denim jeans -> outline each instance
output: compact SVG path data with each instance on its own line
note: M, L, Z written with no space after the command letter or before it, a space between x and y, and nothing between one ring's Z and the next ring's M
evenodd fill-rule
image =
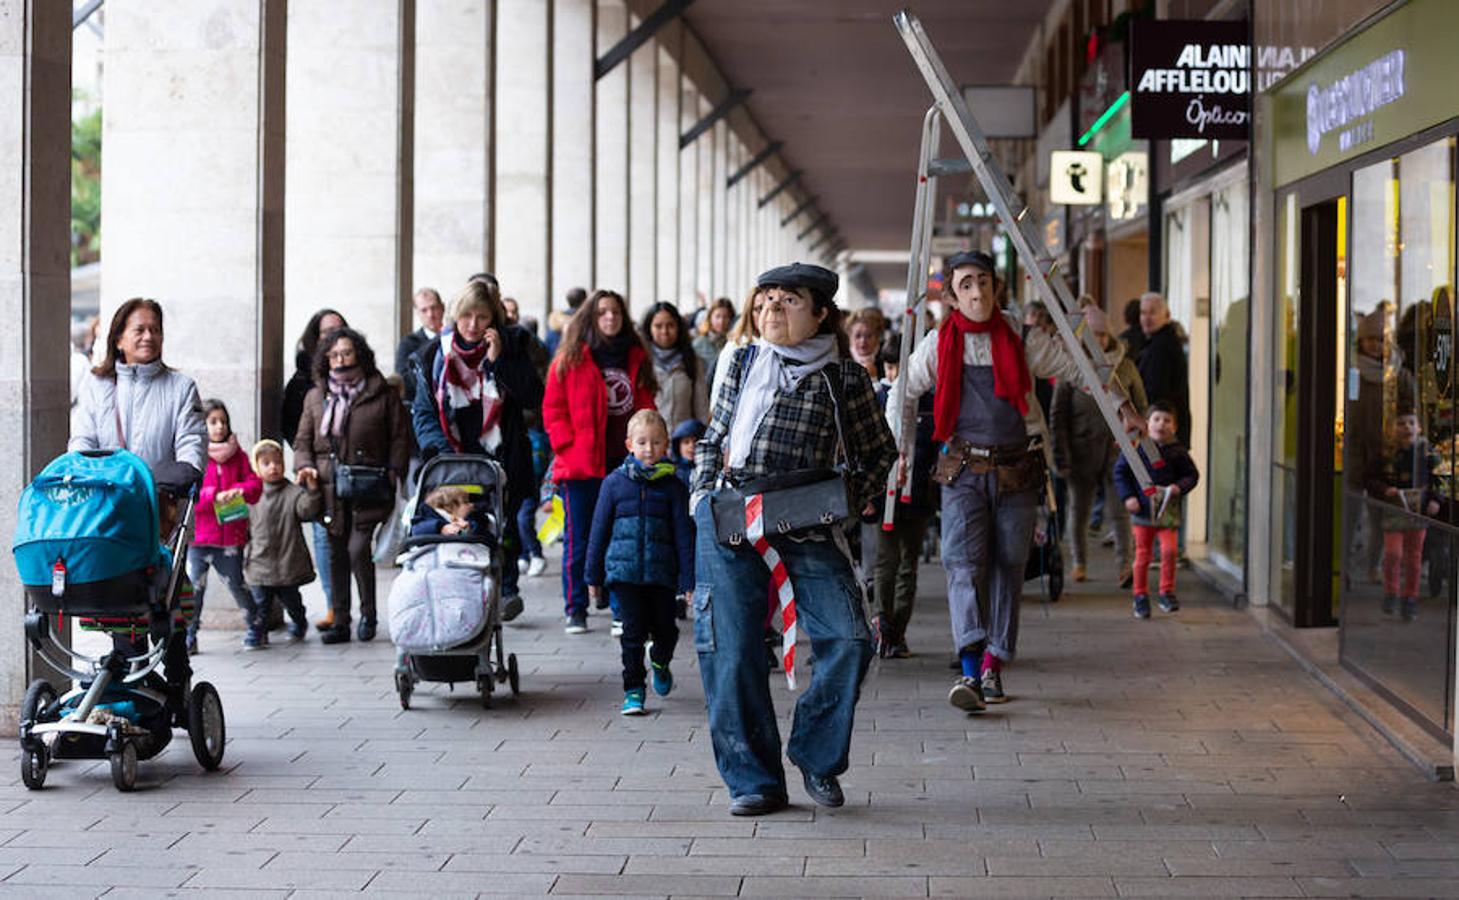
M1025 566L1038 513L1038 492L1030 491L999 495L996 472L963 472L954 484L942 487L942 557L948 580L948 598L955 652L984 648L1002 661L1011 661L1016 651L1020 604Z
M538 499L534 496L529 496L522 500L517 510L516 515L517 526L521 541L521 553L524 558L531 559L544 557L543 548L537 536L536 521L536 511L539 505Z
M623 687L625 691L644 688L646 681L644 654L646 642L651 638L653 643L649 653L652 662L661 666L668 666L672 660L679 634L675 616L674 591L670 588L644 585L620 584L615 586L615 592L619 600L623 624L623 632L620 638L623 672Z
M565 615L570 617L578 613L586 614L589 606L587 586L584 577L588 542L594 512L603 479L566 479L559 483L565 514L563 537L564 543L562 573ZM608 594L614 619L619 618L619 603L613 591L609 590Z
M718 769L732 796L786 796L780 737L769 685L770 672L763 639L770 574L760 556L747 545L731 548L718 544L708 501L696 510L697 539L694 637L706 699L712 744ZM863 596L843 541L797 541L776 537L769 540L784 562L795 593L799 628L809 636L814 659L810 683L796 703L787 756L799 769L817 775L839 775L847 769L856 702L872 655Z
M331 574L329 540L327 528L319 520L311 522L311 529L315 566L326 601L326 608L333 609L333 586Z
M194 587L194 615L188 627L188 637L194 637L201 622L210 567L218 572L239 608L244 611L245 617L251 621L252 598L244 582L243 573L243 547L194 546L188 549L187 564L188 576Z

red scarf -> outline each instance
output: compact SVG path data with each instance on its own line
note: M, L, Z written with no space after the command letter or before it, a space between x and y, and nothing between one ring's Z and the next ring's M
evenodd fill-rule
M974 322L954 309L940 328L938 335L938 367L934 414L934 440L947 442L955 433L962 397L962 377L965 335L988 333L990 337L995 396L1011 404L1024 416L1028 412L1027 395L1032 388L1032 379L1027 366L1022 338L1011 327L1002 313L997 311L987 322Z
M483 340L469 350L455 339L455 332L440 337L443 359L442 375L436 385L436 392L439 420L446 439L456 452L462 452L464 443L450 411L479 403L483 411L479 442L484 449L493 452L500 441L500 434L497 430L501 413L502 402L496 389L494 377L486 371L486 357L487 343Z

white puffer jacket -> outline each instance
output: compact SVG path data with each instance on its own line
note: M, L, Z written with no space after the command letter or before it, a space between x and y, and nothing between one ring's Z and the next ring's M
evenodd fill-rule
M127 448L151 466L174 461L185 462L204 472L206 445L206 430L197 387L191 378L158 362L137 365L117 364L115 380L88 373L82 382L72 414L69 451Z

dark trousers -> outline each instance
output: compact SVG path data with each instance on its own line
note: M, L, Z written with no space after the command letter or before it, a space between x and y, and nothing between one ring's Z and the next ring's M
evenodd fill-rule
M536 534L536 511L539 505L537 497L533 495L522 499L517 508L516 514L517 528L521 540L522 552L528 559L539 558L543 557L543 548Z
M646 680L644 652L646 642L651 636L653 644L649 654L653 663L666 667L672 660L679 634L675 619L675 596L673 590L659 586L616 584L614 588L618 599L623 631L620 641L623 667L623 686L625 691L644 688Z
M297 586L250 586L254 607L251 618L248 623L249 627L263 631L267 629L269 613L274 604L281 604L292 623L302 628L307 624L306 614L300 590Z
M357 527L353 504L347 501L339 501L335 513L344 529L342 534L330 533L328 538L331 582L331 605L334 626L348 627L351 621L351 596L350 583L352 575L360 597L360 614L363 620L372 624L376 622L376 582L372 548L373 526Z
M930 517L907 515L898 511L892 532L881 532L876 559L874 593L879 614L883 622L883 640L890 644L903 643L913 609L917 587L918 568Z
M584 577L588 541L594 512L603 480L590 478L559 481L565 516L563 538L564 543L562 573L565 615L586 614L589 606L587 586ZM617 596L615 587L609 590L609 598L615 619L619 617Z
M504 492L502 510L505 521L501 523L501 545L502 555L501 594L505 597L519 596L519 578L518 561L523 544L520 534L519 520L516 513L522 501L523 491L513 484L509 484Z

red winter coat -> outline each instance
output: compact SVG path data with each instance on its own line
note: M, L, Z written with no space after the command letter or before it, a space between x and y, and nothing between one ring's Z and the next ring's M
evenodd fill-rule
M543 405L543 421L554 454L553 475L555 480L604 478L606 474L607 389L604 379L588 348L584 347L582 361L566 372L560 371L559 361L554 361L548 374ZM645 390L639 382L639 372L647 357L640 346L630 347L626 372L634 388L634 410L656 409L654 392Z
M246 517L221 525L217 521L214 506L215 497L220 492L236 488L242 489L245 503L254 504L260 499L263 486L261 480L252 469L248 453L240 448L225 462L221 464L209 458L206 467L203 482L199 492L195 515L195 546L232 547L245 545L248 540L248 521Z

